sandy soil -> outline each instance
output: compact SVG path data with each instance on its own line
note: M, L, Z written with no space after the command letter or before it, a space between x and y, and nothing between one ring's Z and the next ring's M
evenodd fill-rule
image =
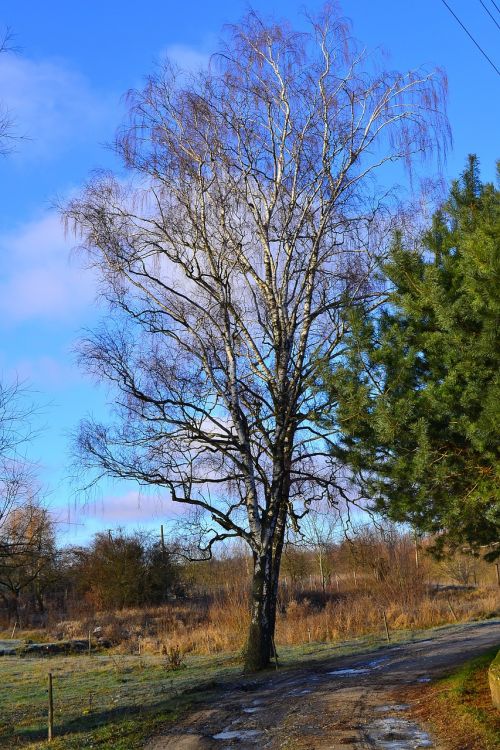
M424 684L463 662L500 643L500 619L485 622L459 625L439 630L430 638L407 644L391 646L372 652L328 660L298 669L278 671L261 678L244 680L222 692L166 734L155 738L146 745L146 750L221 750L236 748L240 750L270 749L297 750L411 750L440 747L424 727L416 725L409 716L409 707L398 700L398 692L412 685Z

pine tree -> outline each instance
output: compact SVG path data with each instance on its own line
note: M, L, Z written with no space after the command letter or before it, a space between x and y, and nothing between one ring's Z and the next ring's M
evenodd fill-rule
M377 509L394 520L410 522L418 530L436 533L440 544L488 546L490 556L500 553L500 496L499 487L500 465L500 191L491 184L481 184L477 157L470 155L464 175L453 183L448 200L435 214L430 228L424 233L417 249L410 247L401 234L395 238L390 258L382 269L390 290L387 306L369 319L358 311L352 315L352 332L344 365L326 378L329 388L335 390L338 402L335 418L341 427L341 436L333 451L351 467L355 478Z

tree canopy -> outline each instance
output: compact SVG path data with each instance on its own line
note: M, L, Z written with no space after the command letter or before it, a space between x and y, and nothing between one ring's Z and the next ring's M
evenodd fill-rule
M386 305L368 316L359 308L352 314L353 326L345 361L326 378L338 399L337 413L343 432L333 450L337 457L347 462L366 497L373 500L376 508L395 520L410 522L418 529L436 534L440 544L488 546L489 554L497 554L500 531L500 192L494 185L481 183L477 158L470 155L465 173L453 183L448 197L416 243L400 234L395 237L390 258L381 268L388 295Z

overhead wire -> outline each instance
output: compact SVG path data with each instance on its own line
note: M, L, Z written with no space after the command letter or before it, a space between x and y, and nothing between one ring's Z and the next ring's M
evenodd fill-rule
M481 46L476 40L445 0L441 0L441 1L456 20L462 28L482 54L490 64L498 75L500 76L500 71L498 68Z
M482 0L478 0L484 9L486 13L487 13L498 28L500 31L500 25L494 16Z

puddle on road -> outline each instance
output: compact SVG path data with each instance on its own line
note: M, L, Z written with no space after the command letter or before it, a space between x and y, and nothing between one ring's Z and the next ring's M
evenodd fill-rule
M289 696L299 696L309 694L313 692L311 691L313 690L305 688L307 689L297 689L293 690L288 693Z
M382 705L375 708L375 711L379 713L384 713L393 711L405 711L409 709L409 704L396 704L392 705L386 704L388 705Z
M330 675L337 676L353 676L361 674L367 674L370 670L364 667L358 668L352 668L338 669L327 673Z
M258 707L245 707L247 708L243 708L243 712L248 714L252 714L258 712L262 710L262 708Z
M250 740L255 739L263 733L259 730L229 730L227 729L217 734L213 735L213 739L220 740Z
M367 666L371 668L377 668L382 664L388 661L389 657L380 657L375 659L374 659L367 663Z
M377 720L371 725L367 733L369 739L375 746L381 750L416 750L420 748L432 748L433 744L428 734L422 730L413 722L400 718L391 717Z
M419 677L416 681L419 683L427 683L431 682L431 677L427 676L421 676L423 677Z
M369 673L372 670L380 668L382 664L388 661L389 657L385 656L376 658L358 667L338 669L327 673L330 675L337 676L352 676Z

